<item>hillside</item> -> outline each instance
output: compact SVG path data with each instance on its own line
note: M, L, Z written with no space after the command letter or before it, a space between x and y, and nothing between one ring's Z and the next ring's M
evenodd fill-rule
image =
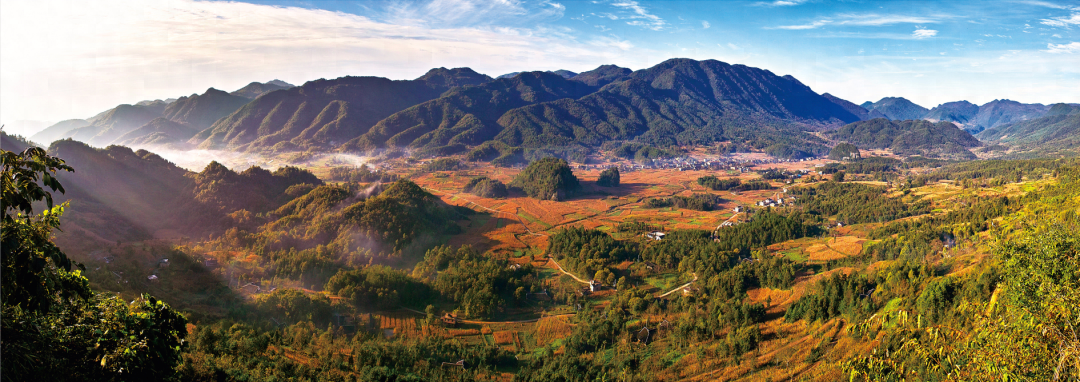
M892 121L882 118L867 120L846 125L837 130L827 133L830 138L853 144L861 149L892 149L894 153L902 155L941 157L952 157L974 159L974 155L968 149L980 146L980 142L969 133L948 122L935 123L921 120Z
M188 142L201 148L212 149L293 151L316 147L323 148L335 147L366 132L376 123L396 112L437 97L452 87L466 85L477 85L490 81L490 78L466 68L453 69L437 68L415 80L397 81L376 77L345 77L332 80L311 81L301 86L269 93L254 100L195 136Z
M861 105L861 106L870 111L878 111L891 120L907 120L920 119L930 111L925 108L914 103L902 97L886 97L876 102L867 102Z
M981 132L976 136L983 141L1005 145L1017 151L1050 154L1063 150L1074 150L1080 147L1080 106L1065 104L1054 104L1042 117L998 126Z
M842 107L847 111L863 120L872 119L870 116L870 111L862 107L851 102L832 95L828 93L824 93L822 96L832 102Z
M253 82L229 94L250 99L254 99L261 95L272 91L292 88L296 86L277 79L265 83Z

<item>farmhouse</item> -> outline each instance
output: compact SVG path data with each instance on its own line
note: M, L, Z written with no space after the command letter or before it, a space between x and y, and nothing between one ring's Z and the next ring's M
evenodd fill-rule
M650 239L658 241L663 239L663 238L666 234L662 232L657 231L655 232L646 233L645 236Z

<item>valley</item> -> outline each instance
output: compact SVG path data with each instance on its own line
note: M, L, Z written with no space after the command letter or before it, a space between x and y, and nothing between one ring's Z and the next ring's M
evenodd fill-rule
M254 83L231 93L210 88L204 94L118 106L86 120L67 120L27 138L2 133L5 165L5 270L31 278L6 278L5 312L38 329L4 326L27 353L60 365L70 352L91 369L67 368L72 380L170 376L185 380L467 380L542 381L559 380L686 381L982 380L991 375L1020 380L1047 380L1053 374L1077 375L1074 330L1078 313L1076 242L1080 168L1074 136L1076 104L948 103L930 110L898 96L858 105L828 94L819 95L793 77L713 60L671 59L638 72L608 64L583 73L535 71L492 78L468 68L435 68L413 81L351 76L292 85L279 81ZM70 351L46 346L61 340L75 342ZM167 356L139 358L151 346Z

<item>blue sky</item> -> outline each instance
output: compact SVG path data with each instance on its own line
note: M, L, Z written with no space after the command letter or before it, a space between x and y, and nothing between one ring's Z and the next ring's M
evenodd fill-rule
M967 100L980 105L998 98L1027 102L1080 102L1080 2L1020 1L935 2L931 1L642 1L620 0L576 1L465 0L461 1L273 1L227 2L182 0L111 0L100 2L56 0L37 2L5 2L0 5L0 121L18 128L24 120L49 121L88 117L117 104L200 93L210 86L231 91L249 82L278 78L296 84L315 79L357 74L403 79L415 78L431 67L469 67L493 76L513 71L566 69L579 72L609 63L640 70L672 57L718 60L763 68L780 75L791 74L820 93L828 92L857 103L889 96L902 96L929 108L947 101Z

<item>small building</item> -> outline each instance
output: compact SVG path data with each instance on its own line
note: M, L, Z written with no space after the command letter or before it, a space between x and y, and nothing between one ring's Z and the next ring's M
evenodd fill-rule
M600 291L602 287L601 283L595 280L591 280L590 282L589 280L589 288L590 292L595 292Z
M743 208L741 206L737 206L733 208L733 212L738 213L743 212Z
M166 259L162 259L158 262L158 266L161 267L167 267L170 265L169 260L170 259L164 258Z
M682 289L682 292L683 296L690 296L695 294L698 292L698 288L691 286L687 286Z
M447 368L455 368L466 369L467 367L466 363L464 359L452 363L448 362L444 362L442 363L442 367Z
M217 259L213 258L205 258L203 264L205 267L210 268L215 268L219 266Z
M456 327L458 320L456 315L450 313L446 313L441 319L442 323L448 327Z
M150 275L147 277L149 281L155 281L159 280L159 277L156 275Z
M662 240L664 236L666 236L667 235L663 232L655 231L657 232L650 232L645 234L646 237L652 240L656 240L657 241Z

